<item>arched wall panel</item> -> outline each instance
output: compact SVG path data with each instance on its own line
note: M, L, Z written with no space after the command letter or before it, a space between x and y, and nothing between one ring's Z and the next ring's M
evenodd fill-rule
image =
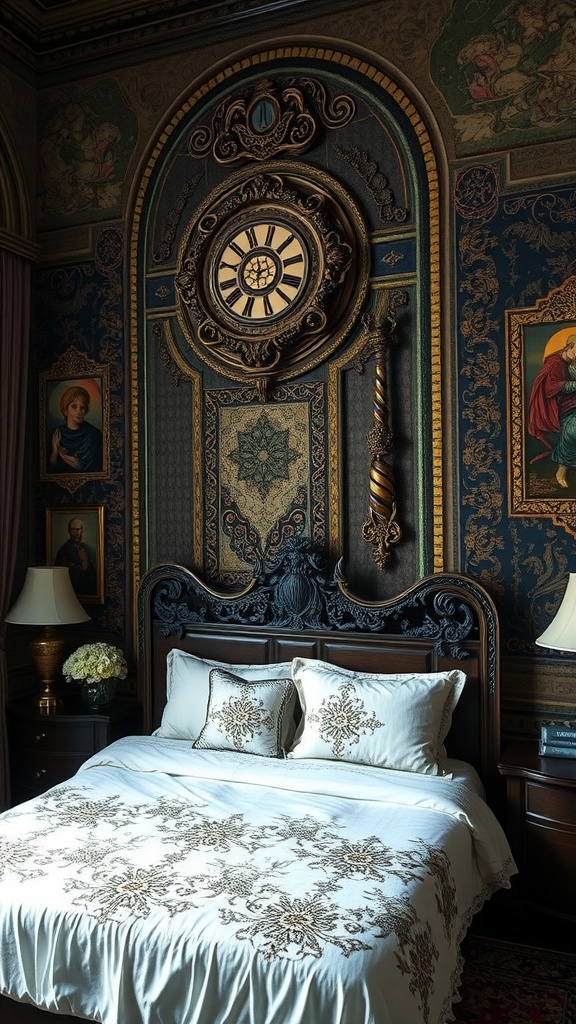
M135 581L153 562L182 561L219 584L241 586L260 565L269 563L285 537L301 532L335 559L344 555L350 580L361 578L363 591L381 597L425 573L444 568L444 501L442 476L441 207L438 161L427 121L398 79L360 55L310 41L248 52L214 69L181 100L153 140L135 193L131 237L131 341ZM296 172L341 205L360 211L351 247L356 248L349 275L364 260L366 273L349 300L355 316L336 321L321 345L312 338L302 357L280 315L271 348L276 344L274 371L268 374L262 344L249 364L264 314L237 344L232 329L218 330L218 353L210 335L204 349L198 307L202 293L197 280L204 242L226 203L237 209L242 191L264 173L292 182ZM383 569L364 528L372 499L369 446L378 412L386 414L390 439L384 467L392 481L399 535ZM378 394L375 340L390 325ZM191 288L196 321L183 314L182 277ZM336 289L319 309L329 322L340 293ZM253 126L254 111L276 118L269 131ZM295 112L307 127L292 135L283 129ZM292 334L302 337L304 316ZM323 246L325 265L333 253ZM205 279L215 276L202 265Z

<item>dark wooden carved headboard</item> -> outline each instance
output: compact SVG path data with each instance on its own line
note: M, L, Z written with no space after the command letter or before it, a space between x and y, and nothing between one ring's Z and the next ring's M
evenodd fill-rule
M478 583L460 574L441 573L422 579L394 598L379 602L365 601L349 592L339 564L329 577L323 560L302 541L296 540L283 545L277 564L270 570L261 572L242 593L228 594L213 590L188 569L174 564L157 564L142 577L138 599L138 685L144 709L145 732L158 727L166 697L166 655L174 647L209 658L232 663L260 664L289 660L296 656L318 658L340 666L368 672L429 672L460 668L467 674L466 686L456 709L447 742L448 754L472 762L484 781L490 801L496 806L500 787L497 766L500 750L499 633L497 615L491 598Z

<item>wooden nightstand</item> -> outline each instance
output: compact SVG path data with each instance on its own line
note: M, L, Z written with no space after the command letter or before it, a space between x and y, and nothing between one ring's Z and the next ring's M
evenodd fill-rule
M519 890L521 900L547 913L576 921L576 760L539 756L537 740L511 742L504 751L499 764L499 770L506 779L507 791L508 837L519 871Z
M140 732L140 707L134 699L118 697L105 708L94 711L87 709L78 698L67 698L55 713L45 714L37 709L30 696L10 700L7 705L7 721L10 761L12 805L29 799L72 776L86 759L113 741L125 735L134 734Z

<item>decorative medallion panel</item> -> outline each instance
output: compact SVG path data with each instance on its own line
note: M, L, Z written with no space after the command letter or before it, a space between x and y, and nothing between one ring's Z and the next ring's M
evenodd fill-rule
M322 549L326 544L325 512L327 499L326 456L327 443L325 386L320 383L282 384L274 390L274 402L263 406L258 402L253 387L207 390L204 397L206 433L205 458L205 479L206 567L210 577L231 584L245 583L258 566L268 565L288 538L298 536L306 538Z

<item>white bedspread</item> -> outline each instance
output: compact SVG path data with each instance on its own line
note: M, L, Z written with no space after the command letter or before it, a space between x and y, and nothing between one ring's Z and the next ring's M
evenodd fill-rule
M326 761L271 760L250 755L190 749L190 744L148 737L120 740L89 760L72 780L0 816L0 992L51 1010L112 1024L437 1024L452 1019L450 1008L462 966L458 948L473 911L516 870L504 834L485 802L465 782Z

